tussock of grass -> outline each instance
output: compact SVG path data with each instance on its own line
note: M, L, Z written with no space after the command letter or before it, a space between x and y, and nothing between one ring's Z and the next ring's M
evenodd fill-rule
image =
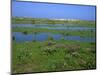
M91 43L85 43L70 41L65 42L64 40L56 41L51 40L53 41L37 42L28 42L24 43L26 42L18 43L13 41L13 45L12 52L13 55L12 60L13 58L12 63L12 65L13 73L17 73L30 72L34 72L51 71L55 71L68 70L85 69L94 69L96 68L96 64L95 59L96 59L95 54L96 53L91 51L92 49L90 48L96 45L92 43L92 46ZM53 45L48 45L48 43L50 43ZM91 50L87 50L87 48L89 49ZM94 50L95 52L95 47Z

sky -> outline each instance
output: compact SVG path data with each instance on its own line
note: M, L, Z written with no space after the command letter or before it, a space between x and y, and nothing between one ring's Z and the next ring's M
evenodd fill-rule
M64 4L54 4L46 3L42 3L36 2L38 3L34 2L21 2L19 1L15 2L17 1L12 1L12 16L23 17L39 18L43 18L56 19L72 19L87 20L94 20L95 22L96 16L96 7L94 6L78 5Z

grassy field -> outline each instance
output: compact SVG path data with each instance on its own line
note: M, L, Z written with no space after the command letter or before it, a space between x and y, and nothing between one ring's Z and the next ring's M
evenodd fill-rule
M65 24L66 25L71 24L83 26L90 27L95 27L96 23L95 21L79 20L75 19L77 20L66 20L68 19L64 20L54 20L43 18L32 18L18 17L12 17L12 24L52 24L50 25L59 24Z
M96 59L95 55L96 57L95 43L78 42L70 41L61 40L59 41L48 40L44 42L35 42L37 41L20 43L13 41L12 44L12 67L13 73L18 73L33 72L37 72L50 71L54 71L71 70L88 69L95 69L96 67Z
M50 38L49 38L45 41L41 42L34 40L30 42L25 41L23 42L19 42L14 39L12 35L12 63L11 65L12 69L12 73L18 73L35 72L39 72L56 71L62 71L67 70L65 71L72 70L80 70L95 69L96 67L96 42L88 42L70 41L62 39L58 40L54 40ZM12 33L15 32L21 32L27 35L29 33L33 33L35 34L43 32L49 32L53 34L61 34L65 36L72 36L89 37L96 37L95 31L91 30L83 30L85 31L78 30L74 31L68 30L55 30L43 28L38 28L18 27L14 27L16 28L12 28ZM95 28L95 22L91 21L56 21L49 20L45 19L41 19L21 18L11 18L13 19L12 24L26 24L30 23L35 24L42 24L40 23L51 24L70 24L72 23L76 25L77 24L81 25L82 26L93 28Z
M28 35L28 33L32 33L36 34L42 32L49 32L55 34L61 34L67 36L75 36L88 37L95 37L95 31L92 30L88 31L90 30L86 31L79 31L81 30L76 31L62 30L53 30L42 28L25 28L27 27L23 28L25 27L21 28L17 27L11 30L14 32L20 32L25 33L25 31Z

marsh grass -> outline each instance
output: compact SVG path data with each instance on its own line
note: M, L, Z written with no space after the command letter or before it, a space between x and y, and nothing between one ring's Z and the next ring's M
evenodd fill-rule
M96 60L95 56L95 52L94 52L87 50L88 47L91 47L91 43L84 43L71 41L67 41L67 42L63 40L57 41L52 41L48 40L44 42L36 42L38 41L34 42L18 43L13 41L13 46L12 50L13 54L13 58L11 59L13 59L12 64L13 73L18 73L27 72L31 71L29 72L34 72L51 71L55 71L68 70L85 69L95 69L96 67L95 58ZM49 42L50 44L50 41L52 45L48 45ZM95 44L92 44L92 46L95 46ZM95 49L93 50L95 51ZM27 69L26 67L27 65Z
M23 34L27 35L28 33L29 32L26 31L22 32Z
M95 37L95 31L90 32L92 31L91 30L85 31L74 31L62 30L64 31L60 30L53 30L42 28L23 28L25 27L21 28L15 27L17 28L12 29L13 32L21 32L26 31L23 33L32 33L36 34L40 32L49 32L55 34L61 34L65 36L75 36L88 37Z
M52 40L50 41L54 40L52 36L49 35L47 40Z
M12 29L13 32L21 32L26 35L29 33L32 33L36 35L37 33L44 32L49 32L55 34L61 34L64 36L59 40L54 40L49 34L49 38L45 41L42 42L36 41L36 39L30 42L16 42L14 35L12 38L13 39L12 44L12 73L18 73L35 72L40 72L55 71L72 70L92 69L94 69L96 68L96 43L94 42L88 42L70 41L65 41L64 38L66 36L72 36L89 37L95 37L95 31L91 30L83 31L79 30L79 31L59 30L52 30L44 28L30 28L20 27L22 28L17 27ZM66 22L68 24L78 24L83 27L85 26L88 27L95 27L95 22L83 21L80 21L76 22ZM35 19L26 19L24 17L23 20L25 19L26 20L21 23L31 23L37 24L37 23L41 24L40 19L36 19L36 20L40 20L36 23L35 23ZM21 20L16 18L11 18L13 19L13 23L19 23L20 25L21 21ZM56 21L58 22L51 21L46 22L53 25L60 22ZM61 22L61 24L64 23L64 22ZM33 21L31 22L30 20L31 20ZM27 22L26 21L27 20Z

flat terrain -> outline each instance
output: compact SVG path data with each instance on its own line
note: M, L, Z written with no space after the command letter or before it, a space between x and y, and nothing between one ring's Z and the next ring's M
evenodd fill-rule
M67 70L65 71L72 70L79 70L83 69L84 70L91 69L95 69L96 67L96 41L94 40L92 40L92 38L96 39L95 32L96 34L95 27L95 22L85 21L79 21L75 22L65 21L58 21L39 19L27 19L11 18L13 19L12 24L13 22L12 27L12 73L20 73L33 72L37 72L58 71L62 71ZM27 24L28 22L32 24L33 25L32 27L28 26L23 26L22 28L21 24ZM73 40L68 40L69 35L70 37L73 36L74 38L75 36L74 41L72 37L71 39ZM51 33L47 36L39 33ZM84 37L85 39L89 38L90 41L84 41ZM78 40L76 36L80 37L81 41ZM17 26L13 27L13 26L17 24L19 25L19 27ZM46 24L48 24L48 26L43 26ZM14 34L14 33L17 33L15 37ZM72 27L71 25L70 27L71 23L73 23ZM33 37L33 34L37 36ZM55 36L51 36L51 34L53 35ZM64 38L67 37L67 39ZM21 40L25 39L24 40L24 41ZM58 39L53 39L56 38ZM68 24L69 26L67 26ZM38 39L39 37L39 41ZM62 26L59 26L60 25ZM62 36L59 36L60 35ZM33 39L34 38L36 39Z

